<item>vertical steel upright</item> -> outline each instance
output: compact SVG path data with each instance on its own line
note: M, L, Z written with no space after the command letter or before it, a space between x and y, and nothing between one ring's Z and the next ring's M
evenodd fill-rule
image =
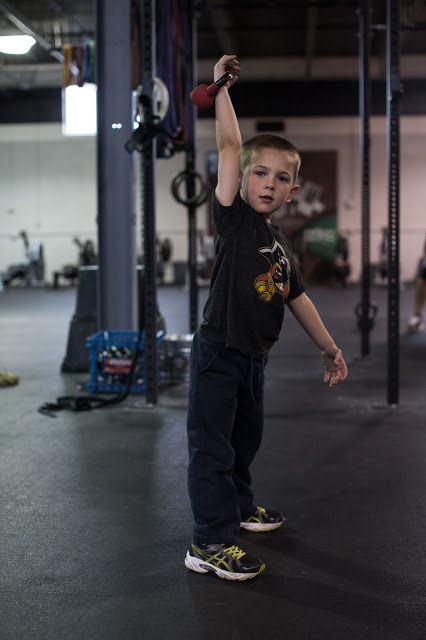
M132 161L124 146L132 126L130 60L130 0L120 3L110 0L96 0L97 82L97 114L98 126L97 149L98 239L99 264L98 328L110 330L131 330L137 327L135 226L132 202Z
M399 315L400 275L399 254L400 232L400 100L402 92L400 74L400 0L387 0L387 35L386 39L387 59L387 145L388 167L388 311L388 361L387 402L391 405L397 405L399 400Z
M145 143L142 155L141 170L143 230L144 266L144 297L145 319L144 325L145 335L146 399L147 404L156 405L158 401L157 356L156 333L157 329L156 314L157 284L156 261L156 228L155 183L156 141L154 137L153 139ZM148 98L144 104L144 124L148 129L153 123L153 100L155 69L156 19L156 0L141 0L141 61L143 94Z
M198 323L198 305L197 260L196 242L197 238L196 217L197 208L194 203L196 187L195 183L196 157L195 136L196 120L196 109L190 98L190 92L196 84L197 42L197 31L194 4L194 0L186 0L184 5L185 9L184 16L186 27L185 31L187 38L185 49L185 103L187 132L186 137L186 147L185 170L187 175L186 184L186 191L188 219L188 255L189 277L189 332L195 333Z
M369 315L371 306L370 295L371 274L370 269L370 126L371 104L371 88L369 64L370 60L370 15L371 11L370 0L361 0L359 11L359 98L360 132L361 189L361 216L362 220L361 233L362 268L361 277L361 356L370 354L370 336Z

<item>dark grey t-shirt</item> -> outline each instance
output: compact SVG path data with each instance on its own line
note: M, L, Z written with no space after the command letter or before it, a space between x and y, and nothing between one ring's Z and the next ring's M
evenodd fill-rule
M209 296L204 309L200 332L207 339L225 344L250 356L260 357L266 355L279 336L283 320L285 303L304 292L304 283L288 249L285 239L264 217L243 201L238 193L232 205L224 207L213 197L213 220L216 232L215 241L216 261L212 276Z

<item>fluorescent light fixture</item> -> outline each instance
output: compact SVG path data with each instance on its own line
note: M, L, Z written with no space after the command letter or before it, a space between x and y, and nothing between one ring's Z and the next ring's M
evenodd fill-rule
M29 51L36 42L35 38L31 36L27 35L11 35L9 36L0 36L0 52L5 54L20 55L28 53Z
M74 85L69 86L63 89L62 94L62 130L64 135L96 135L97 131L96 85L91 83L86 83L81 87Z

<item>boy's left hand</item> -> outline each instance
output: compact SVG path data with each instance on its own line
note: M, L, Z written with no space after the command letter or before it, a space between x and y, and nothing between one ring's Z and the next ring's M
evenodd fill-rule
M334 347L321 352L324 365L324 383L328 384L331 387L336 385L340 382L343 382L347 377L348 371L341 349Z

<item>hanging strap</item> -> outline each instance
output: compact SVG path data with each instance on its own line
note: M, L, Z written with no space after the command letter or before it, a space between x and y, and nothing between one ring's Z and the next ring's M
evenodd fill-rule
M55 402L51 403L47 402L42 405L38 408L38 412L49 417L56 417L55 413L62 410L67 410L75 412L87 411L116 404L123 401L128 396L129 391L127 391L108 399L95 396L62 396L57 398Z

